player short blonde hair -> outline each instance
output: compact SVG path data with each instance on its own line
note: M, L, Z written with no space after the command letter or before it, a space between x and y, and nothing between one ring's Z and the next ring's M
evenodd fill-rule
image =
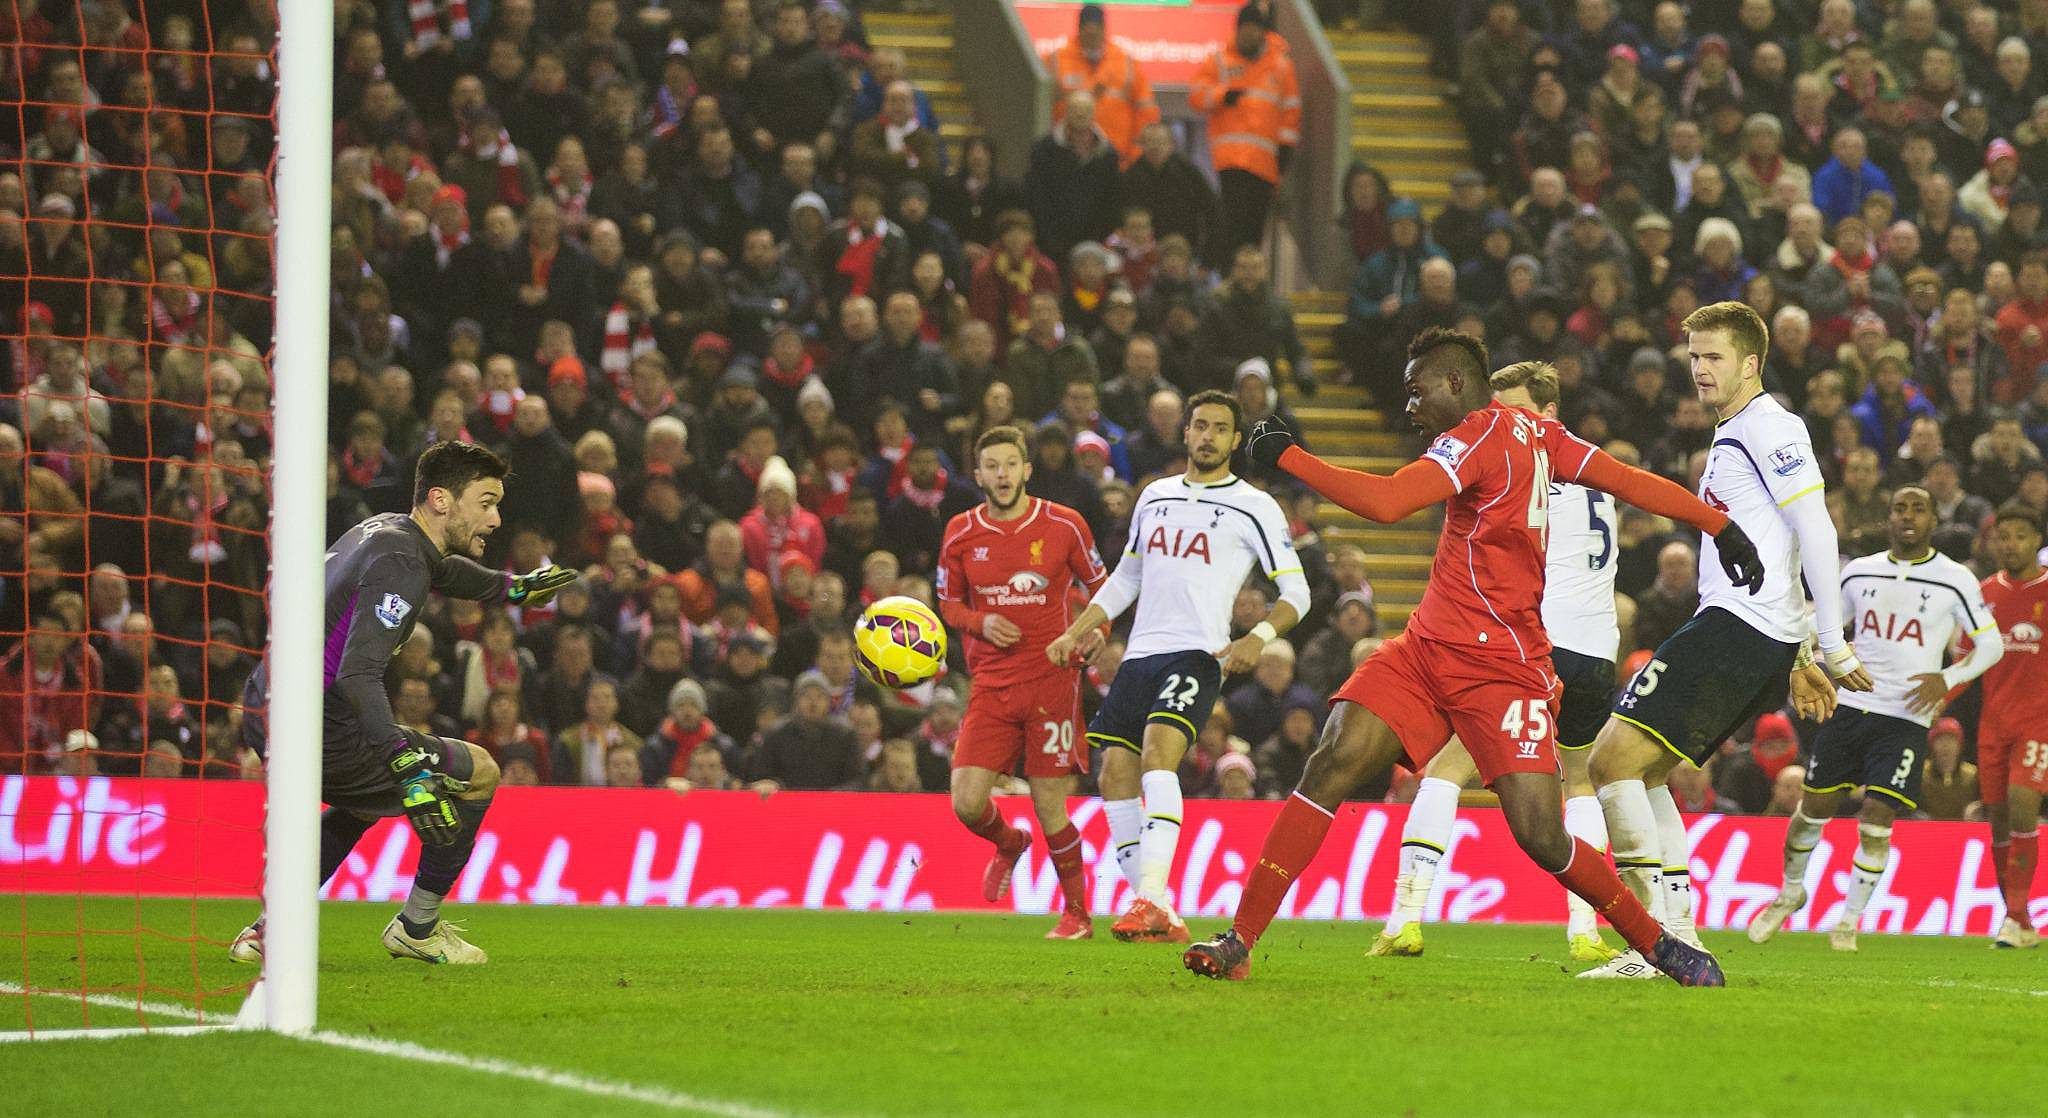
M1761 363L1768 351L1769 331L1759 314L1747 304L1733 301L1722 301L1698 308L1682 321L1681 326L1688 333L1713 330L1726 331L1739 359L1754 356Z
M1558 401L1560 394L1558 371L1550 362L1531 360L1511 364L1492 373L1488 384L1495 393L1521 388L1527 390L1537 410Z

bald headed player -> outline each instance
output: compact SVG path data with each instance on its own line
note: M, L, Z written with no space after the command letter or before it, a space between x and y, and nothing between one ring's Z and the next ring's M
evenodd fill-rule
M539 606L577 575L553 564L512 578L474 562L498 524L508 463L485 447L459 442L437 442L418 458L413 511L374 515L343 534L326 555L325 654L322 752L321 883L331 878L364 833L381 817L404 815L423 843L413 886L403 909L384 929L381 943L392 956L433 963L482 964L488 956L439 919L440 904L466 865L498 779L497 763L478 745L429 735L398 724L383 684L392 655L412 636L429 590L469 600ZM262 754L267 751L268 662L260 664L244 689L244 744ZM262 918L239 934L229 952L238 962L262 961ZM286 742L285 748L310 748L311 742Z

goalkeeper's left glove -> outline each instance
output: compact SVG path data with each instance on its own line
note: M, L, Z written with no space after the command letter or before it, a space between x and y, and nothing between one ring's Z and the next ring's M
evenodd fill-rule
M402 806L410 824L424 845L447 846L458 842L462 829L462 823L442 777L431 769L429 755L402 738L393 745L388 760L389 768L402 793Z
M548 564L526 574L514 577L505 597L511 604L525 606L539 606L548 602L559 589L576 580L579 572L553 564Z

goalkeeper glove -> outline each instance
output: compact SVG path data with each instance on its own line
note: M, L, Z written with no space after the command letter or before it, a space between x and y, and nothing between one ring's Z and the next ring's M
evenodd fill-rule
M388 764L402 792L401 803L410 824L424 845L447 846L457 842L462 828L453 797L448 795L442 778L429 767L429 754L404 738L394 744Z
M576 571L553 564L548 564L526 574L514 577L506 596L508 602L515 605L530 606L540 606L549 601L560 588L576 580L579 576Z

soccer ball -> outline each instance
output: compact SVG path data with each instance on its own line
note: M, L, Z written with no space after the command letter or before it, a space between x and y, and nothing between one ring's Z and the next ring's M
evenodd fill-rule
M923 603L908 596L893 596L876 601L865 610L855 626L856 659L863 673L877 685L898 690L913 687L934 677L940 671L947 650L947 635L939 618Z

